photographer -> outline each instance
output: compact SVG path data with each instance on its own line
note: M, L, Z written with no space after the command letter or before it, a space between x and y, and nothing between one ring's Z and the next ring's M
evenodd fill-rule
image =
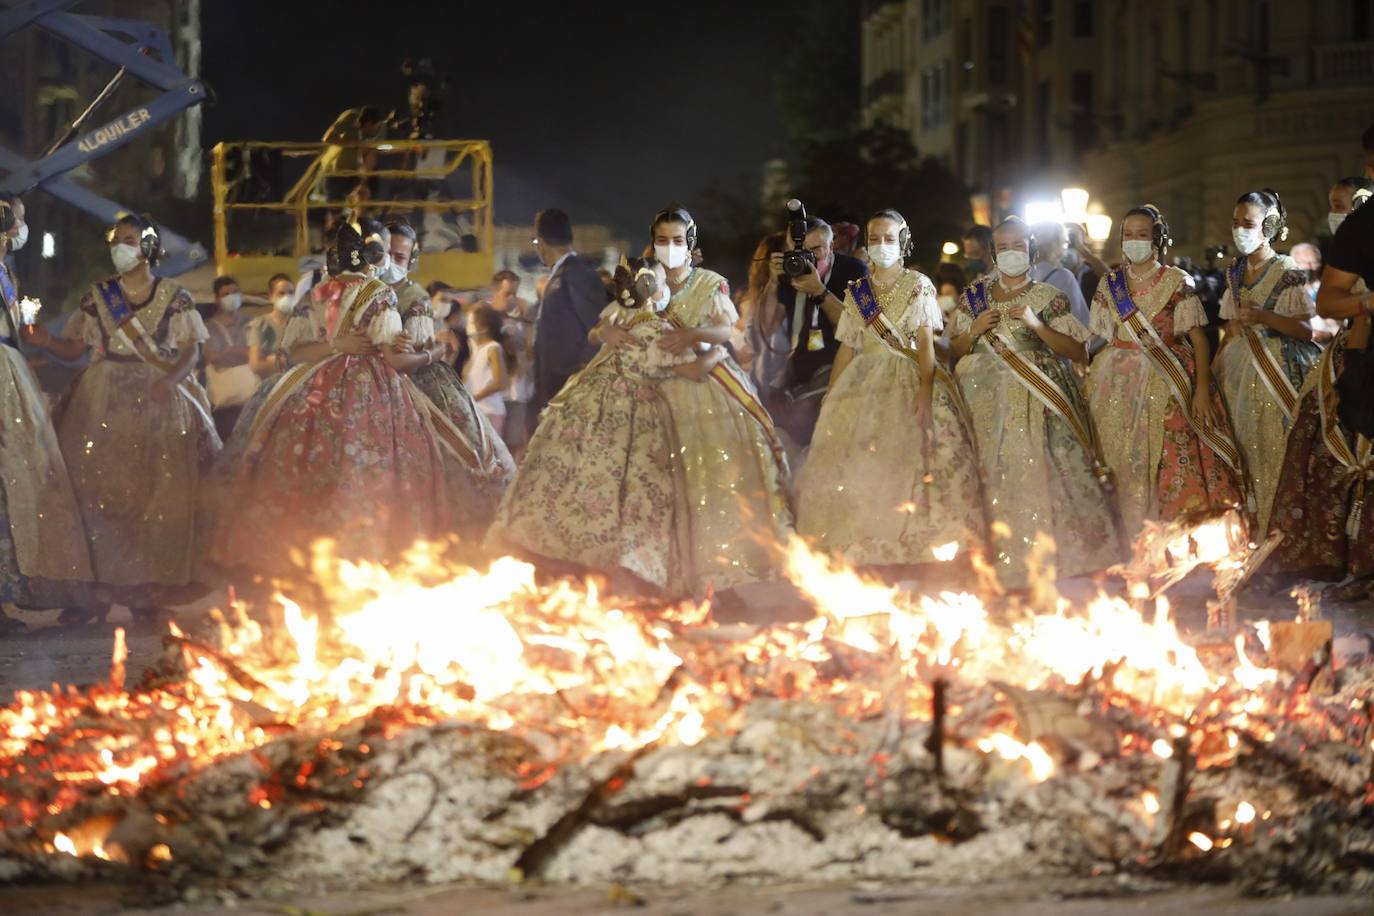
M1226 277L1219 263L1227 259L1227 248L1224 244L1205 248L1205 266L1200 268L1194 266L1190 272L1193 278L1197 294L1208 320L1203 330L1207 337L1211 352L1215 353L1218 347L1222 322L1220 318L1220 302L1226 287Z
M839 345L835 337L835 328L843 309L847 284L869 273L862 260L833 252L833 230L824 220L807 216L798 204L784 241L784 251L771 255L769 267L783 315L783 326L789 345L788 358L781 377L771 381L763 396L778 426L784 429L800 446L809 445Z

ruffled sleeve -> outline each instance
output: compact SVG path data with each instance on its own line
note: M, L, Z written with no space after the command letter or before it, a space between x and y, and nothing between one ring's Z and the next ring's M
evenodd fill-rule
M739 319L738 311L729 296L727 283L722 279L712 294L710 311L707 316L707 323L713 325L736 324Z
M187 346L203 343L209 339L209 332L189 293L184 290L178 290L169 308L171 317L168 328L167 342L173 347L178 349Z
M1074 315L1068 298L1061 293L1055 296L1040 313L1039 317L1052 329L1071 338L1080 343L1086 343L1092 336L1092 332Z
M1281 316L1303 319L1310 318L1316 314L1315 304L1300 281L1289 281L1289 285L1281 292L1275 304L1275 313Z
M958 304L949 317L946 330L948 337L952 338L966 334L970 331L973 318L961 295Z
M1106 298L1105 288L1106 281L1104 277L1094 295L1090 308L1089 329L1093 335L1107 341L1112 341L1117 335L1117 318L1115 309Z
M1201 302L1197 295L1190 290L1181 288L1179 293L1181 297L1174 308L1173 322L1175 335L1181 337L1194 328L1202 327L1208 325L1208 319Z
M1220 304L1219 317L1224 320L1231 320L1238 318L1238 312L1235 300L1230 287L1228 284L1221 297Z
M79 308L68 321L63 330L62 337L69 340L79 340L88 346L97 349L103 347L105 343L99 319L95 312L94 298L88 293L82 300Z
M863 347L864 330L852 292L846 291L844 303L844 309L837 324L835 337L843 344L856 351L861 351Z
M326 328L308 296L298 304L282 334L279 346L282 350L288 352L299 345L322 342L326 339Z
M926 276L920 276L912 292L910 301L901 319L897 324L900 330L909 337L915 337L921 327L930 327L937 336L943 327L944 318L934 286Z

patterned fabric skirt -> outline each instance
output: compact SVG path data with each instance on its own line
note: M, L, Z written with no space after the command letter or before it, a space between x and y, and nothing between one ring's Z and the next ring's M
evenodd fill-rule
M440 362L419 368L413 376L416 386L447 415L473 446L484 450L483 458L493 470L489 473L471 467L451 453L446 453L449 465L449 484L454 487L461 534L476 540L481 538L494 517L501 499L515 472L515 464L506 445L479 409L452 366Z
M832 387L822 406L806 466L798 484L798 533L813 540L817 548L856 565L920 565L938 562L932 550L955 541L961 555L986 549L989 533L982 479L973 433L959 405L956 393L937 381L932 397L932 426L928 434L917 426L914 413L919 381L917 366L905 358L883 351L866 351L855 356Z
M1049 411L1017 378L996 355L976 351L958 362L958 380L973 420L991 519L1007 527L1006 534L993 534L993 561L1003 587L1020 588L1027 584L1027 554L1046 534L1053 538L1056 550L1046 556L1060 576L1071 577L1098 572L1124 559L1116 517L1115 494L1096 478L1092 459L1068 424ZM1045 350L1021 352L1054 381L1087 422L1087 410L1074 377L1065 363Z
M1139 535L1145 520L1171 520L1215 513L1246 505L1242 490L1234 474L1193 432L1190 424L1145 355L1138 350L1112 346L1103 351L1092 363L1086 386L1088 400L1106 462L1113 475L1126 540L1132 541ZM1191 353L1182 347L1173 350L1190 376L1193 371ZM1219 418L1227 416L1215 384L1212 391L1213 408Z
M516 549L605 572L622 569L672 595L685 591L689 577L685 565L689 559L684 481L675 454L672 419L655 381L642 377L626 377L609 364L585 370L574 378L544 411L520 467L505 496L487 541L497 548Z
M95 579L103 586L120 586L117 601L155 603L160 593L193 583L201 544L199 537L204 480L221 445L217 432L202 417L191 397L208 413L210 406L202 388L191 379L182 384L189 395L176 392L168 403L159 403L151 397L152 385L164 375L161 370L143 363L96 359L76 380L57 416L57 432L88 537Z
M286 396L249 443L241 466L234 472L211 537L210 558L219 566L266 574L289 574L296 570L291 551L308 551L318 540L333 540L338 557L384 562L395 558L418 540L443 539L453 531L455 514L441 444L418 406L419 389L376 356L329 359Z
M1367 502L1354 537L1347 532L1347 523L1356 495L1356 481L1332 455L1323 437L1317 390L1310 390L1303 397L1296 420L1288 436L1286 453L1273 502L1269 530L1285 535L1265 565L1266 572L1297 576L1336 580L1352 575L1358 577L1374 575L1374 512ZM1342 430L1353 450L1353 439ZM1374 489L1370 489L1365 500L1374 497Z

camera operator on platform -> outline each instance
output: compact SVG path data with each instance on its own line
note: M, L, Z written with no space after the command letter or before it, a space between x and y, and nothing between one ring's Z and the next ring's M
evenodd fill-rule
M789 201L792 219L784 240L785 251L770 256L770 268L783 312L783 326L790 344L788 360L780 378L771 381L763 395L776 423L801 447L809 446L839 345L834 332L843 308L847 284L869 273L866 264L857 258L833 252L833 228L822 219L807 216L800 204L794 209ZM788 255L796 250L804 252L800 258ZM796 237L805 232L799 249Z

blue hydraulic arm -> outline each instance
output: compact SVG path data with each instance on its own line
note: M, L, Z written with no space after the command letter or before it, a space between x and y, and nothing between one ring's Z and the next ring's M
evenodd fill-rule
M173 48L165 33L148 23L116 18L77 15L65 12L79 0L30 0L0 8L0 38L32 24L75 44L161 91L157 97L109 122L81 133L41 158L31 161L0 146L0 167L9 172L0 182L0 190L22 194L37 187L105 221L112 221L118 213L133 210L106 199L63 177L67 172L124 145L206 99L204 84L183 74L176 65ZM205 248L159 226L168 257L159 267L157 273L172 276L206 260ZM111 32L133 37L132 43L113 38Z

